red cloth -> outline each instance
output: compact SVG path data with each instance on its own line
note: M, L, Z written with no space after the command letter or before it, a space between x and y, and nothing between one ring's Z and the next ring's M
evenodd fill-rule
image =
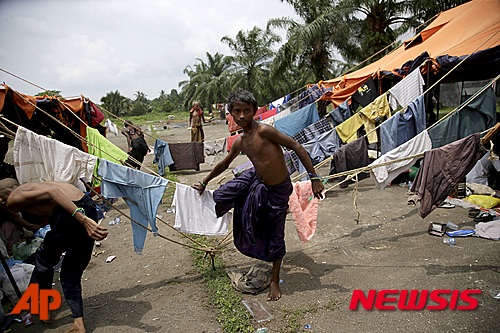
M264 113L268 111L267 108L267 106L263 106L259 108L258 108L255 115L254 119L258 119L260 117L256 117L259 116Z
M273 116L276 115L277 111L277 109L275 108L273 109L261 114L260 117L261 120L264 120Z
M226 138L226 149L228 153L230 151L233 144L236 139L236 138L240 136L240 134L236 134L238 135L233 135Z

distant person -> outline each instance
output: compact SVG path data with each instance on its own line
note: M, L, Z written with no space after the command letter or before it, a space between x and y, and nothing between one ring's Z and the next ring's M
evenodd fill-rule
M103 240L108 234L106 229L97 224L97 210L95 202L86 194L71 184L58 182L27 183L20 185L15 179L7 178L0 181L0 200L11 210L17 212L25 212L43 218L49 218L51 230L47 232L46 236L34 255L35 267L30 281L39 284L40 289L51 289L54 276L54 267L58 263L63 252L66 252L61 267L60 279L65 299L69 306L74 321L69 332L86 332L83 316L83 305L81 280L84 271L90 261L95 240Z
M237 124L242 128L243 132L234 142L228 155L214 167L212 171L201 181L193 186L201 195L205 189L209 181L226 170L234 159L242 152L248 156L254 167L236 178L227 182L214 192L217 216L221 216L234 206L233 225L233 235L236 248L245 255L273 263L271 282L267 300L272 301L278 300L282 296L279 284L280 267L286 251L284 238L285 220L287 214L289 197L293 190L283 153L282 146L294 150L309 174L312 184L312 190L315 197L320 198L324 188L323 184L316 174L311 160L305 149L296 141L269 125L256 122L253 118L257 110L257 102L252 93L242 89L237 89L229 95L229 111Z
M144 135L142 131L130 121L125 121L124 125L125 127L121 132L127 139L128 149L128 153L130 157L125 161L125 164L137 169L140 169L141 165L144 160L144 158L150 150L144 138Z
M199 102L195 101L192 108L190 110L189 122L189 126L191 129L191 142L204 142L204 134L203 127L202 123L210 122L205 119L203 110L201 107Z

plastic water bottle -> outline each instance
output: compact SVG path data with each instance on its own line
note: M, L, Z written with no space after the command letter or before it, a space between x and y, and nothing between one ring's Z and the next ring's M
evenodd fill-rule
M450 244L448 245L452 246L456 244L456 239L454 238L444 238L443 241L444 244Z

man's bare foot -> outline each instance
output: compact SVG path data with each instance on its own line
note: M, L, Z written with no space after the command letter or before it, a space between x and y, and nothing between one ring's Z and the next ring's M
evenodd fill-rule
M279 283L280 282L276 282L272 281L270 284L270 290L268 294L267 301L276 301L281 298L282 295L280 290Z
M80 318L75 318L73 323L69 330L65 332L68 333L86 333L86 329L84 324L83 317L78 317Z

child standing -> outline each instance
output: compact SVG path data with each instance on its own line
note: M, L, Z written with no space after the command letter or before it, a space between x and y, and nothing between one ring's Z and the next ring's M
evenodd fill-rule
M269 293L267 299L275 301L282 297L279 285L279 275L282 259L286 252L284 238L285 220L288 208L289 197L292 192L292 186L282 150L282 146L295 151L308 173L312 183L312 189L315 197L320 198L324 187L319 178L316 174L311 160L305 149L296 141L269 125L256 122L253 118L258 107L255 97L248 91L241 89L237 89L229 95L229 111L237 124L243 129L243 133L235 140L229 153L203 180L193 186L201 194L205 189L209 181L223 172L241 152L245 153L255 167L223 185L213 193L217 215L221 216L234 207L233 224L234 243L237 249L245 255L273 263L273 267Z

